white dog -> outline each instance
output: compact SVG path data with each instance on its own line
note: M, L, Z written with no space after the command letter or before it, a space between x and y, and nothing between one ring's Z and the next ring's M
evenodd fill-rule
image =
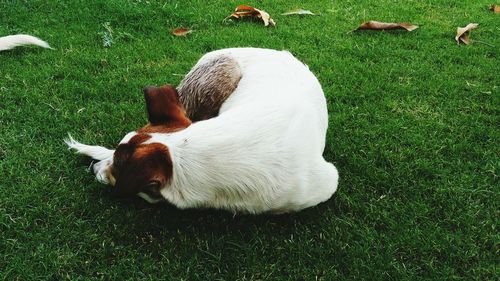
M177 90L170 86L145 88L145 94L150 124L136 131L128 133L115 150L81 144L72 139L66 140L69 147L100 161L93 167L97 177L101 182L113 184L117 195L138 195L152 203L165 200L181 208L212 207L236 212L259 213L266 212L281 213L301 210L328 200L337 189L338 179L337 169L323 158L328 118L325 98L319 82L307 67L286 51L250 48L235 48L215 51L204 55L185 78Z

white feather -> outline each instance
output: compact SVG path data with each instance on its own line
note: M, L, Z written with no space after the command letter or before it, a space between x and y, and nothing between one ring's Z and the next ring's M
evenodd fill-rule
M12 49L19 46L28 45L36 45L41 47L46 48L52 49L48 43L36 37L29 35L20 34L18 35L12 35L1 37L0 38L0 51L3 51Z

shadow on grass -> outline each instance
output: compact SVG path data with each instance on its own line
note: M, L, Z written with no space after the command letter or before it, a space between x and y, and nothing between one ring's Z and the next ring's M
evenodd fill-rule
M284 239L294 235L297 230L312 229L316 225L321 225L331 212L328 209L329 203L323 203L316 207L310 208L297 213L277 215L267 214L254 215L246 214L234 214L228 211L211 209L189 209L181 210L168 203L150 204L138 197L123 199L118 199L114 197L110 186L105 186L95 183L102 188L86 191L89 201L94 203L87 207L86 214L89 219L100 221L99 231L117 244L124 246L139 245L148 247L146 242L150 242L154 248L165 243L170 245L172 240L179 241L184 245L201 241L207 241L214 242L220 239L226 241L235 241L243 247L247 243L255 243L255 239L271 240L280 237Z
M125 199L118 199L114 197L111 186L106 186L96 182L89 171L73 184L84 187L76 193L85 199L73 205L72 213L87 223L79 230L75 229L76 235L82 235L80 231L90 229L98 247L97 251L102 259L113 262L121 256L129 256L132 250L135 256L149 256L156 261L163 261L174 257L187 263L212 265L213 264L230 264L234 262L232 255L237 255L240 259L277 260L286 247L296 247L298 252L310 250L311 245L328 243L324 236L338 237L339 233L335 228L343 222L336 217L343 217L345 211L339 203L343 200L335 195L326 203L295 213L279 215L263 214L259 215L239 214L235 215L229 211L210 209L179 209L169 203L163 203L152 205L137 197ZM89 166L90 160L82 159L76 165L82 168ZM338 248L329 246L318 250L333 251L335 248L340 256ZM322 229L321 225L328 227Z
M267 214L251 215L253 214L234 214L228 211L212 209L180 209L169 203L150 204L138 197L123 199L116 199L113 195L110 187L106 187L107 190L100 194L94 194L91 196L105 196L105 200L109 203L118 214L125 210L135 213L138 224L149 224L155 226L157 229L174 231L196 227L209 227L215 233L225 233L232 228L243 229L250 227L259 227L272 225L278 227L288 227L293 224L303 220L312 223L317 219L321 218L322 206L314 207L297 213L283 214L279 215Z

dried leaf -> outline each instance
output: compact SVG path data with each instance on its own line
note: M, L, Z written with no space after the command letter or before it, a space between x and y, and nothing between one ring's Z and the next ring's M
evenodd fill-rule
M363 23L355 30L389 30L400 29L404 29L408 31L412 31L418 28L418 26L407 23L387 23L375 21L369 21L364 23Z
M238 19L245 17L254 17L259 18L263 20L265 26L266 26L270 25L275 26L275 22L274 21L267 12L258 9L250 6L244 5L239 5L235 10L229 17L232 17Z
M190 33L194 31L193 30L186 28L180 27L182 28L177 28L173 30L172 29L172 34L179 37L181 36L185 36Z
M301 8L297 9L291 10L280 15L317 15L312 12L308 10L300 9Z
M460 41L467 45L468 45L472 42L469 37L469 31L478 27L478 24L474 23L469 23L468 25L462 28L460 27L457 28L457 34L455 38L455 39L459 45L460 43Z
M495 13L500 13L500 6L493 4L490 8L490 10L494 12Z

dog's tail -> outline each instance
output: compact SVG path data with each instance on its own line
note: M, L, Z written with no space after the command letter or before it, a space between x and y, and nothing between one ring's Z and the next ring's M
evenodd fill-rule
M16 35L12 35L8 36L0 37L0 51L3 51L12 49L19 46L28 45L36 45L41 47L46 48L52 49L48 43L36 37L29 35L20 34Z
M70 134L68 134L68 138L64 139L64 141L70 150L71 149L76 150L77 153L86 155L92 158L93 159L101 161L110 157L113 157L114 153L114 150L111 150L101 146L86 145L75 140L73 138Z

